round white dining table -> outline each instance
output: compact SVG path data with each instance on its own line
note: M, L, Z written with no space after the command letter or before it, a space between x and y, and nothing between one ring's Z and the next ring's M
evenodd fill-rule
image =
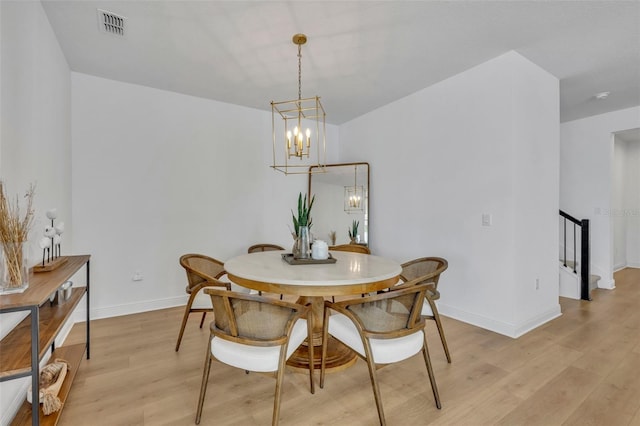
M314 353L314 367L319 369L321 360L321 336L323 324L323 316L324 298L334 296L357 295L389 288L397 283L402 269L399 263L393 260L377 256L351 252L331 251L332 257L336 259L336 263L291 265L281 258L285 251L266 251L242 255L231 259L224 264L229 279L236 284L259 291L299 296L297 302L304 305L311 304L313 312L314 335L313 339ZM326 365L328 370L333 371L340 370L354 363L356 359L355 354L336 340L331 339L328 346ZM287 363L292 367L308 370L307 346L301 346Z

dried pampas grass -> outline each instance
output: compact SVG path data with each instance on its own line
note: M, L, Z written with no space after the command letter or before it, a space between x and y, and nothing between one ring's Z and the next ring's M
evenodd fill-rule
M35 188L33 184L30 186L25 195L26 201L26 210L22 216L18 197L16 196L15 203L10 202L5 193L4 183L0 180L0 242L4 251L4 262L7 270L3 274L4 284L8 287L20 287L25 279L23 275L26 268L23 268L23 246L28 240L28 234L33 224L34 214L32 205Z

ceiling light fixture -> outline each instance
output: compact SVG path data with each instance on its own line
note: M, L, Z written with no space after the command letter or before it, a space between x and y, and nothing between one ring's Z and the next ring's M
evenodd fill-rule
M608 98L611 92L609 91L605 91L596 94L595 97L598 100L604 100Z
M354 165L354 186L345 186L344 199L344 208L345 212L350 213L360 212L363 210L364 188L362 185L358 186L357 183L357 165Z
M305 34L295 34L291 40L298 46L298 99L277 102L271 101L272 113L273 163L272 168L286 174L303 174L317 172L325 172L326 158L326 127L325 122L326 114L318 96L307 98L302 98L301 91L301 49L308 39ZM283 126L276 125L277 115L282 119ZM278 148L279 142L283 143L282 147Z

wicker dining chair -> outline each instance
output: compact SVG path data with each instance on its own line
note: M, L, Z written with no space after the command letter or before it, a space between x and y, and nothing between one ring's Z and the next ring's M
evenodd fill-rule
M180 265L185 269L187 277L188 284L185 290L189 295L175 349L175 352L179 350L181 342L189 315L193 312L202 312L202 316L199 327L202 328L207 312L213 312L213 307L206 307L194 308L193 304L199 292L206 287L213 286L222 287L228 290L232 289L230 283L220 281L219 278L226 274L224 267L223 262L205 255L199 254L186 254L180 257Z
M448 267L448 263L446 259L439 257L424 257L409 261L401 265L402 271L400 278L405 282L392 288L394 290L405 288L417 284L428 283L429 286L426 292L421 314L424 317L435 321L438 331L448 363L452 362L440 316L438 311L436 302L440 297L438 286L440 276Z
M210 294L215 313L215 317L210 326L210 340L207 350L196 417L196 424L200 423L212 361L215 359L223 363L246 371L267 372L277 372L272 420L272 425L277 425L279 418L280 402L286 361L305 340L312 341L313 330L310 307L257 295L252 295L213 288L205 288L205 293ZM308 345L310 392L315 393L314 378L313 345Z
M325 370L325 359L328 343L328 335L332 336L353 350L356 354L367 362L379 419L381 425L386 425L376 370L383 365L399 362L409 358L422 351L437 408L441 408L440 399L428 350L425 329L425 320L420 314L427 287L426 283L402 289L334 303L325 300L320 387L324 388Z

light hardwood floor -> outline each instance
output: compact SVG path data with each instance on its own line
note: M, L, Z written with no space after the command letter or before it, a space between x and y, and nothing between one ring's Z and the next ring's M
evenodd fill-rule
M431 354L443 407L436 409L422 358L418 355L407 361L379 370L380 385L387 423L393 425L640 425L640 269L626 269L615 274L617 290L594 290L592 303L561 298L562 316L516 340L443 317L453 363L447 364L433 321L427 325ZM179 308L164 310L92 322L92 359L83 361L61 418L60 425L192 425L194 421L208 334L208 328L198 329L199 315L191 315L179 354L173 351L183 311ZM280 417L280 425L378 425L376 409L365 363L359 360L354 366L342 372L327 375L324 389L317 388L315 396L308 393L308 375L291 372L285 376ZM213 364L201 425L270 425L275 379L261 374L248 374L217 362ZM77 324L67 341L73 342L83 340L84 324Z

